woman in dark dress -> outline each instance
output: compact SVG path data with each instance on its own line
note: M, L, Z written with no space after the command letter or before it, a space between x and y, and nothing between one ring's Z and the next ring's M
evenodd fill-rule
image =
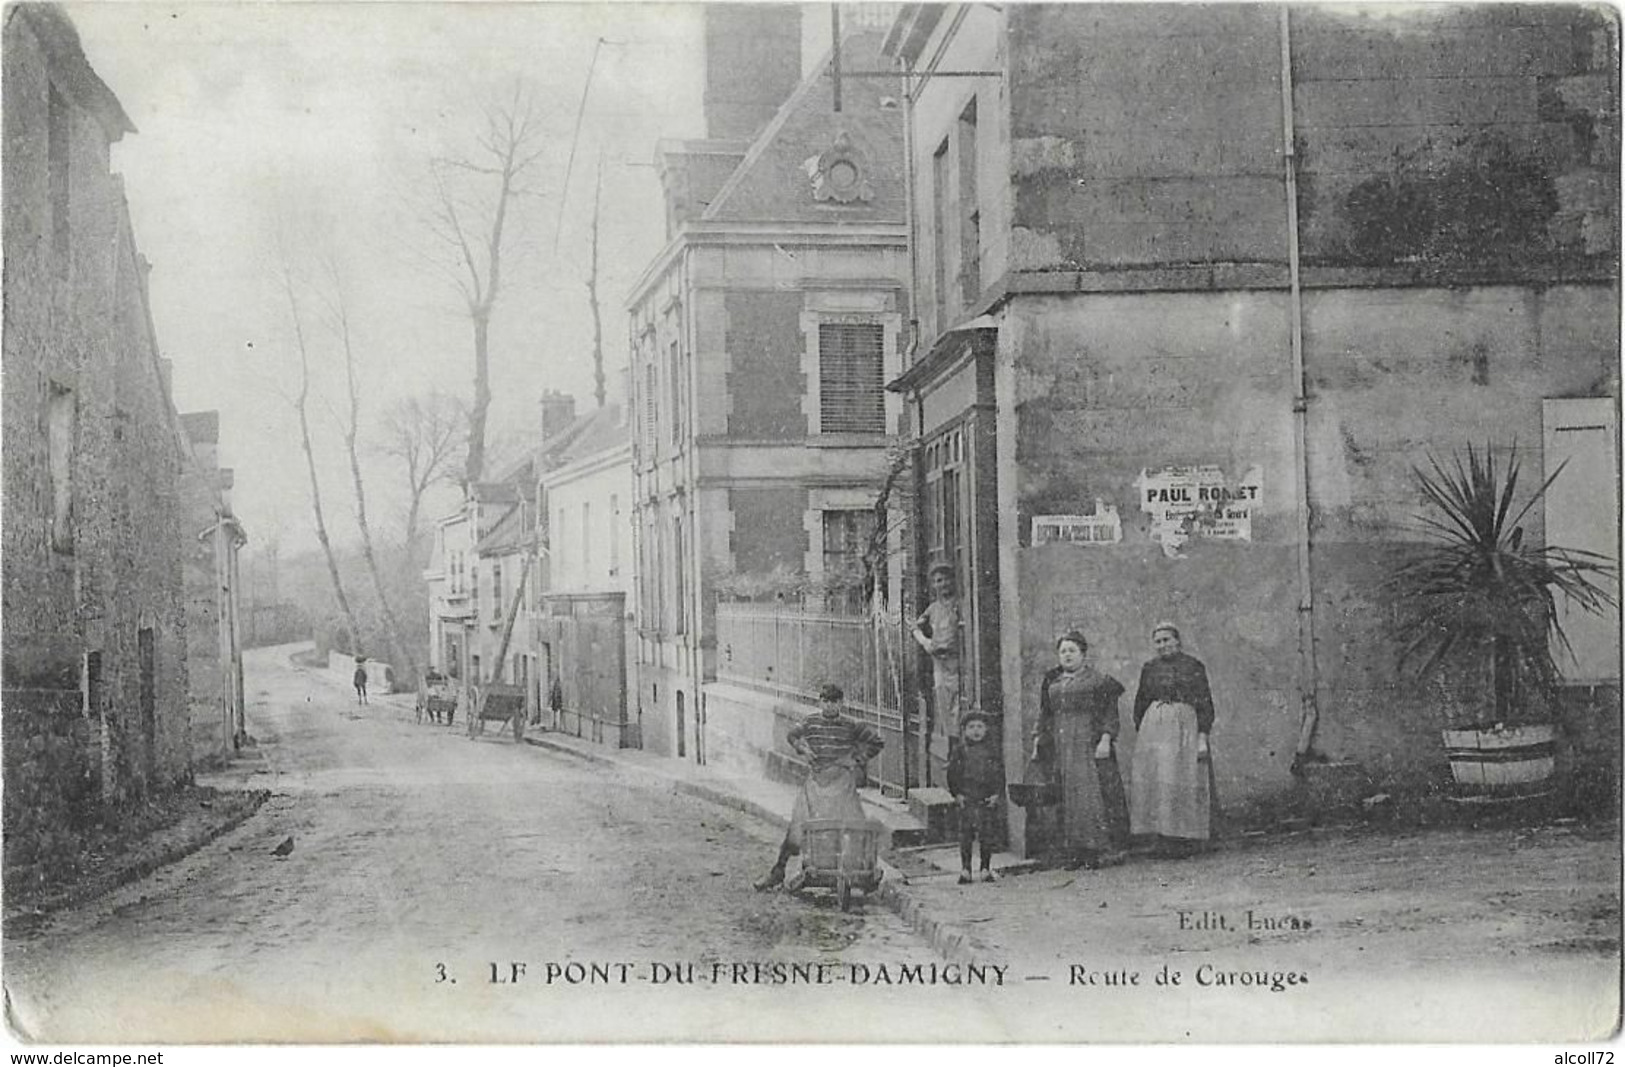
M1040 694L1040 715L1032 757L1045 764L1062 788L1059 845L1068 867L1112 865L1122 862L1128 831L1127 804L1115 755L1114 737L1118 729L1118 700L1125 690L1118 681L1086 664L1087 642L1082 634L1073 630L1056 641L1058 665L1045 675Z
M1133 834L1157 836L1162 851L1181 855L1196 850L1211 837L1213 786L1208 744L1215 712L1205 666L1182 650L1180 633L1171 623L1158 623L1152 634L1155 657L1143 667L1133 707L1137 735L1132 766L1130 805Z

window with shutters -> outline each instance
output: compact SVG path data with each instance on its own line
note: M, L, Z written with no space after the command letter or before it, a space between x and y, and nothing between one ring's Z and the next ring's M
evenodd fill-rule
M821 323L819 332L820 433L885 433L884 390L884 331L881 324Z
M673 518L674 626L674 634L686 634L686 613L687 587L682 517L678 516Z
M1620 469L1614 398L1607 397L1545 400L1543 404L1543 455L1545 476L1554 479L1543 499L1546 546L1596 553L1617 567ZM1571 685L1617 684L1620 678L1620 617L1615 611L1595 615L1570 602L1567 596L1557 591L1555 606L1568 643L1554 642L1553 652L1561 677ZM1619 596L1618 572L1599 581L1612 596Z
M974 96L960 117L958 125L958 150L960 234L959 278L961 289L961 307L968 310L975 306L981 291L980 258L980 216L977 183L977 104Z
M648 463L656 456L658 435L657 425L658 403L658 368L652 361L646 365L645 372L643 427L643 460Z
M669 347L670 399L671 424L670 440L675 445L680 444L683 430L684 415L683 394L684 377L681 356L678 343L674 340Z

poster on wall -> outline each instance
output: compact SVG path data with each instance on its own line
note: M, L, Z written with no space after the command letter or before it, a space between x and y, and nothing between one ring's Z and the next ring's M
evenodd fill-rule
M1214 465L1168 466L1152 471L1144 469L1134 483L1139 495L1141 510L1150 516L1149 534L1169 558L1184 558L1183 547L1193 538L1221 541L1252 541L1252 513L1262 498L1262 469L1255 464L1234 481L1228 479L1222 467Z
M1122 523L1118 508L1097 498L1093 514L1041 515L1032 517L1030 543L1034 546L1057 543L1095 545L1120 543L1122 539Z

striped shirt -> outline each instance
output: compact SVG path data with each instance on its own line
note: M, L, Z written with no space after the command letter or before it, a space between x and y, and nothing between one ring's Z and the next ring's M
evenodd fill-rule
M792 747L803 741L811 751L811 766L819 767L850 760L858 764L866 762L879 753L884 743L878 732L869 726L841 716L829 717L820 712L807 717L788 731L787 740Z

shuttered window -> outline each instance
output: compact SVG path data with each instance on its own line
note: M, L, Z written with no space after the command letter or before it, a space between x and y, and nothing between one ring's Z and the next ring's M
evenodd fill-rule
M883 330L879 324L826 324L819 325L820 397L820 427L822 433L884 433Z

